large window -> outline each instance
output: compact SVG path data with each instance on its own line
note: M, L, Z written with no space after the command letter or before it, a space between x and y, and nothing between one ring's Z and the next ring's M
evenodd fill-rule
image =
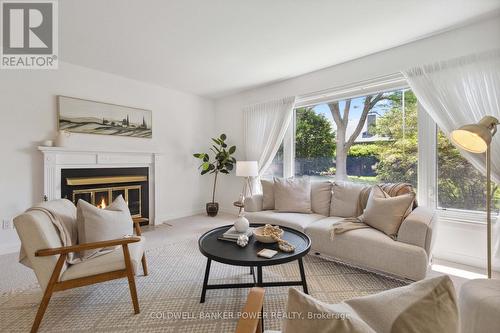
M262 177L265 179L271 179L275 177L283 178L284 174L284 148L282 143L272 162L268 169L265 172Z
M397 90L321 104L295 109L295 176L307 175L316 178L338 178L365 183L394 182L409 182L417 186L417 158L418 154L417 107L416 98L410 90Z
M469 212L484 212L486 199L485 178L463 157L442 132L438 131L435 123L421 107L412 91L408 88L395 90L391 88L368 94L353 93L351 98L333 98L313 97L316 103L305 102L296 108L292 125L279 151L265 176L270 177L308 176L314 179L341 179L370 184L386 182L409 182L418 190L420 203L441 209L441 217L449 216L453 218L464 216L461 211L466 211L467 221L482 221L485 216ZM494 194L493 203L496 215L500 210L500 187L493 185ZM366 88L360 87L358 92ZM342 93L342 97L350 95Z
M459 150L453 146L448 138L439 130L437 133L437 154L438 173L437 171L438 200L437 204L439 208L446 209L454 209L478 211L485 211L486 195L486 178L464 158L460 154ZM493 185L494 196L493 197L493 206L497 214L500 207L500 191L496 185Z

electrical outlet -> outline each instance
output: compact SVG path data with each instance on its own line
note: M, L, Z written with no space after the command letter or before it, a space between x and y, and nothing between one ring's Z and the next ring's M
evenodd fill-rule
M2 224L2 228L3 230L7 230L12 228L12 220L10 219L3 219Z

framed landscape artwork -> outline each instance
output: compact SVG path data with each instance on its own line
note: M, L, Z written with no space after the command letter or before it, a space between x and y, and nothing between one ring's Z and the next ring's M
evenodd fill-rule
M58 124L59 130L78 133L109 135L128 136L142 138L152 138L152 112L148 110L118 105L82 99L63 96L57 96L58 108Z

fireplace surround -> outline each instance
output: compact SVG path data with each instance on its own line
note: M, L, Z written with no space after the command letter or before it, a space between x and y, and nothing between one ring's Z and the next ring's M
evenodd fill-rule
M97 206L101 206L103 197L106 206L118 195L122 194L128 203L134 217L141 217L151 225L160 224L161 220L157 203L161 201L159 187L154 185L159 179L159 154L154 152L114 151L99 151L62 147L37 147L43 153L44 177L44 191L42 195L47 201L60 198L66 198L76 203L76 199L83 199Z

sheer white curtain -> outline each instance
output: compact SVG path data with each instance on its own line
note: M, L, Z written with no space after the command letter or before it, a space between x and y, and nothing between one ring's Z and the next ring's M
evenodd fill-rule
M486 115L492 115L500 120L500 49L451 60L412 68L403 72L411 88L422 105L445 134L449 135L451 131L463 125L477 122ZM493 139L491 147L492 155L492 176L495 182L500 183L500 134ZM474 154L461 151L462 155L484 174L485 170L485 154Z
M411 88L424 108L447 136L453 130L463 125L477 122L486 115L490 115L500 119L500 49L428 65L416 67L403 72ZM491 147L492 157L491 169L493 181L500 183L500 134L492 139ZM468 153L460 150L463 156L484 174L485 170L485 155ZM495 257L500 259L500 222L498 218L494 230L494 244L493 253Z
M252 179L252 187L254 192L260 192L260 183L258 180L271 164L273 159L276 154L285 135L287 129L291 121L295 102L295 97L288 97L280 99L248 106L243 109L244 116L244 143L246 154L246 159L251 160L258 161L259 171L259 176Z

